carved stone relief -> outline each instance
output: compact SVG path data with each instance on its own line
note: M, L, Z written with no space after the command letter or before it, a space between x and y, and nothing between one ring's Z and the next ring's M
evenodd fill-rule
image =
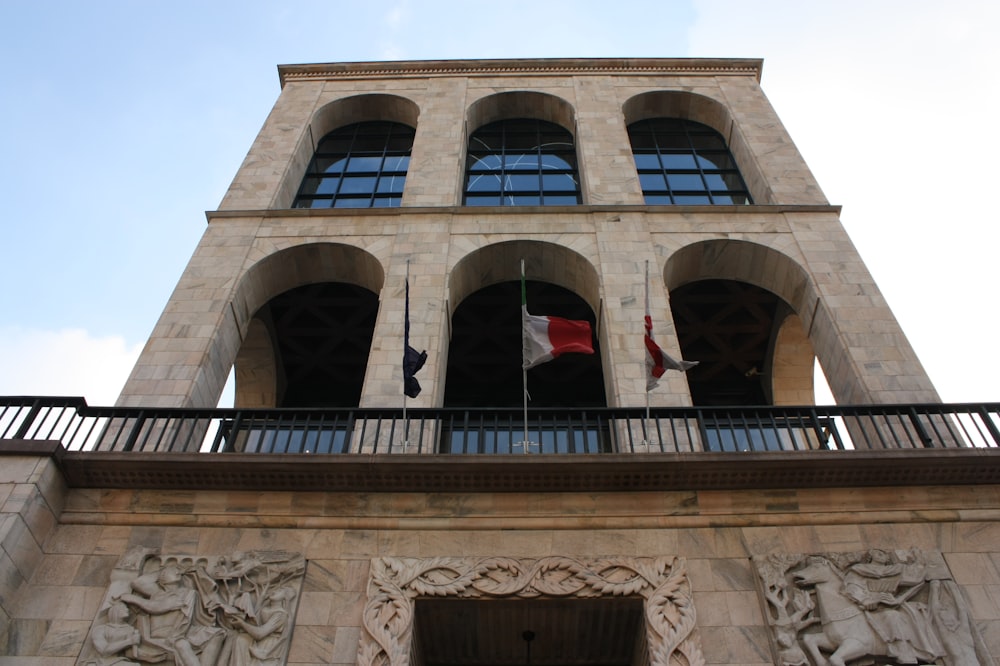
M422 597L449 597L471 599L509 598L582 598L634 596L643 599L649 664L653 666L700 666L705 663L695 628L695 609L683 560L669 557L653 558L616 557L590 561L553 556L539 559L526 559L503 557L478 558L448 557L424 559L385 557L373 560L357 660L358 666L409 666L411 655L415 599Z
M858 666L882 663L951 666L994 666L993 660L981 646L960 591L939 554L924 553L915 549L891 551L875 549L860 552L799 555L775 554L754 559L766 601L767 615L780 666Z
M298 596L306 568L302 555L278 551L237 552L224 557L192 557L160 555L140 547L124 555L113 572L109 589L78 663L82 666L173 664L177 666L275 666L285 663Z

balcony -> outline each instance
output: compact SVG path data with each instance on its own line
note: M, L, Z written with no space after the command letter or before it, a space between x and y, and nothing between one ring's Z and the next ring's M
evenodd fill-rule
M54 456L71 487L102 487L392 491L520 491L653 490L712 488L767 488L1000 483L1000 403L792 407L533 409L526 414L518 409L351 409L269 410L90 407L82 398L0 397L0 454L46 454Z

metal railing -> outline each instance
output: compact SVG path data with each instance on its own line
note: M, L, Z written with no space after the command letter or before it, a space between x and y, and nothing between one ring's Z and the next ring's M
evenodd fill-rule
M530 409L526 429L521 409L408 408L404 422L402 409L195 409L90 407L82 398L0 397L0 440L57 440L69 451L298 454L480 454L485 455L730 452L943 448L1000 448L1000 403L882 405L798 407L653 408L648 413L642 408Z

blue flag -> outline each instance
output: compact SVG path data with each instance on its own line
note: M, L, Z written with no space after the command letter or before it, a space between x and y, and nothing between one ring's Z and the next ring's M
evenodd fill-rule
M405 285L405 306L404 339L403 371L404 383L404 393L407 397L414 398L418 396L421 390L419 383L414 375L425 365L427 357L427 351L418 352L409 345L410 322L409 313L409 282L407 277Z

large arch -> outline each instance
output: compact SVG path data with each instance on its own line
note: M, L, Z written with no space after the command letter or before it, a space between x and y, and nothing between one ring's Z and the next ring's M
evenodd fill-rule
M398 95L384 94L362 94L334 100L318 108L307 125L307 131L297 145L288 170L284 175L275 206L281 208L291 207L310 162L322 138L332 131L349 124L367 121L390 121L416 128L420 110L417 104L409 99Z
M626 126L639 121L657 118L680 118L703 124L717 131L724 139L752 196L753 201L759 204L769 202L770 193L762 172L732 113L726 104L710 97L685 91L652 91L636 95L626 100L622 107Z
M466 114L467 129L470 134L479 127L496 121L515 118L533 118L554 123L564 128L575 136L576 132L575 111L570 103L559 97L550 94L533 91L513 91L489 95L473 102L468 108Z
M597 336L596 355L570 354L531 369L528 375L528 386L534 407L606 406L608 395L601 354L599 280L597 272L586 258L567 248L553 243L519 240L498 243L478 249L457 262L449 277L449 319L451 324L444 396L445 406L514 407L521 404L520 265L524 259L529 312L538 315L549 315L589 321Z
M310 316L309 308L338 308L338 312L353 312L363 307L369 344L380 292L384 283L384 269L372 255L356 247L332 243L313 243L284 249L264 257L247 270L238 283L233 300L233 311L237 318L242 340L234 362L236 381L236 407L315 406L303 392L302 386L296 393L294 377L290 377L280 358L279 350L289 334L289 328L279 318L290 319L289 311L298 309L299 315ZM360 395L364 372L364 361L358 361L359 367L354 368L350 387L342 387L343 392L317 398L320 402L333 400L325 406L343 406L344 395ZM347 322L350 317L339 315L333 318L318 311L312 314L325 321L314 325L357 326L357 322ZM339 330L334 334L344 344L365 345L352 331Z
M774 249L746 241L710 240L686 246L673 254L664 266L664 282L671 293L671 303L684 356L697 360L685 347L693 336L714 336L717 346L734 345L714 358L715 366L705 362L687 377L694 393L702 394L695 403L711 404L714 380L721 382L718 390L732 391L733 395L757 395L755 402L774 404L807 404L813 402L812 377L815 355L810 339L811 317L817 307L815 293L808 275L796 261ZM733 378L741 376L758 386L743 393L733 388ZM736 350L732 339L744 344L755 335L754 348ZM677 321L686 317L701 318L698 322ZM686 336L685 329L701 329ZM725 401L726 397L719 395L713 399ZM725 338L728 331L734 336L731 340Z

